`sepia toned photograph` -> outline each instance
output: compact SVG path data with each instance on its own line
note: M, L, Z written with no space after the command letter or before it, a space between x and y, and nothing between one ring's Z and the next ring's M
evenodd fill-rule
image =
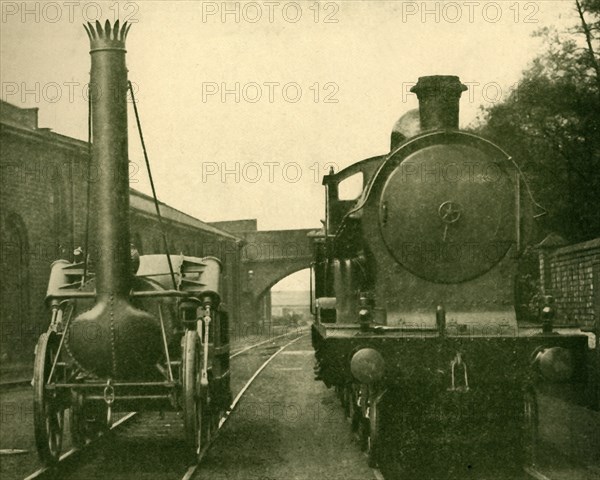
M600 480L600 0L272 0L0 1L0 479L13 480Z

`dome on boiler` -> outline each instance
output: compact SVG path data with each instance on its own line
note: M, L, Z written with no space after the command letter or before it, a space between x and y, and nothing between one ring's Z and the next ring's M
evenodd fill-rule
M398 145L408 138L415 136L420 132L420 122L419 109L412 109L400 117L394 125L391 135L391 151L395 149Z

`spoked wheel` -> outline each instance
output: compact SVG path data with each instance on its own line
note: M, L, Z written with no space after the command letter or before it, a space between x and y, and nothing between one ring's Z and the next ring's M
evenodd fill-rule
M538 406L536 393L533 389L529 389L524 393L523 404L523 420L522 443L524 467L533 467L537 460L538 426Z
M59 459L62 447L62 441L64 422L64 407L56 393L51 394L45 389L58 343L54 334L43 333L36 344L33 381L34 399L34 428L37 451L42 463L49 465L56 463Z
M183 348L183 376L182 380L183 388L183 407L184 425L187 443L198 458L208 440L209 423L206 410L206 401L203 397L200 386L201 372L201 357L200 343L196 331L191 330L187 330L185 334Z

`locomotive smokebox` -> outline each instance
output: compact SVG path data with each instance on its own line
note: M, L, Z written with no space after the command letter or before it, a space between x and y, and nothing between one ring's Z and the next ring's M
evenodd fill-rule
M96 290L96 305L76 318L68 335L68 346L72 355L84 368L99 375L115 378L129 378L137 376L145 365L153 365L161 351L159 323L151 315L131 305L129 299L133 281L130 253L128 157L127 110L128 81L125 60L125 41L130 25L124 24L120 27L118 19L113 26L107 21L103 27L99 22L85 26L91 44L91 77L90 94L92 113L92 161L99 174L92 184L93 212L93 229L96 245L92 251L96 273L94 281Z
M420 122L422 131L432 130L455 129L459 129L459 102L462 92L466 91L467 87L459 81L459 77L455 76L425 76L419 78L418 83L410 90L418 96L419 104Z

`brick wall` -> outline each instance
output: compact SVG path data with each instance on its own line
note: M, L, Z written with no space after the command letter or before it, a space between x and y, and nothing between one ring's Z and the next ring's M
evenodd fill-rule
M3 101L0 128L0 234L0 365L4 371L13 365L30 364L33 360L33 349L39 335L47 328L49 317L44 300L51 263L60 257L71 260L74 246L84 246L87 179L86 171L87 143L42 129L37 129L37 119L26 117L25 121L16 114L6 118L7 109ZM240 319L240 258L237 238L214 227L161 203L161 211L168 234L170 252L196 256L215 255L223 262L223 299L228 308L232 324ZM152 200L143 194L131 191L131 237L143 254L164 252L162 240ZM89 251L93 251L93 237Z
M1 241L0 246L1 267L0 276L0 362L5 363L30 357L36 337L47 327L48 319L43 302L51 262L59 258L69 258L70 252L68 247L81 240L84 220L73 213L73 204L85 204L85 191L81 182L71 181L72 166L85 157L86 149L74 144L63 143L59 140L52 141L52 134L43 132L37 133L23 131L3 123L0 127L0 141L2 145L0 160L1 175L0 214Z
M557 322L591 328L594 326L598 313L597 298L599 286L596 270L600 269L600 238L589 241L558 248L545 252L541 257L541 268L543 272L543 280L546 293L553 295L556 301L557 313Z

